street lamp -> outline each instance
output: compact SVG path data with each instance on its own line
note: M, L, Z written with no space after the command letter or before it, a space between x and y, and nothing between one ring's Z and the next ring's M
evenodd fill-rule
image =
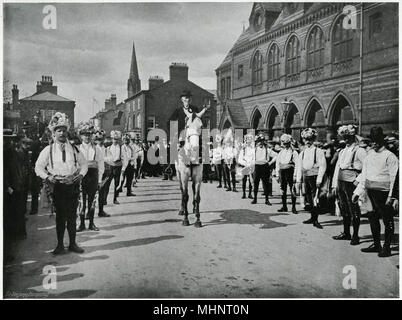
M283 108L282 122L284 123L290 110L288 109L290 109L290 105L292 104L291 102L287 100L287 97L285 97L284 101L281 102L281 104Z

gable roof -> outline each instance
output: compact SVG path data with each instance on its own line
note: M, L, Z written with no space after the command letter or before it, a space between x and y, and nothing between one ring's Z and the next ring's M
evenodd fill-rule
M74 101L55 94L46 91L41 93L32 95L32 96L21 99L19 100L26 101L50 101L69 102L74 102Z
M241 100L227 100L226 102L225 111L226 115L229 117L234 128L249 128L249 126L248 119L243 107ZM226 117L222 116L221 121Z

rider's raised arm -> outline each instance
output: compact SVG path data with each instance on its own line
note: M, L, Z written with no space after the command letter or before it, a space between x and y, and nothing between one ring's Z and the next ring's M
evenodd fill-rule
M206 111L207 111L207 107L204 107L200 112L196 113L197 117L201 118Z

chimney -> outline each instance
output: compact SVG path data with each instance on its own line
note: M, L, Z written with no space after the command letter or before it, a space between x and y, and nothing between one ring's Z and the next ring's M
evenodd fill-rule
M105 99L105 110L109 110L110 108L110 99Z
M50 92L57 95L57 86L53 86L53 81L51 76L42 76L42 80L37 82L37 89L36 94L46 92Z
M111 94L110 103L110 107L111 109L115 109L117 104L116 103L117 97L116 99L116 94Z
M187 64L183 63L172 63L169 68L170 72L170 80L188 80L188 68Z
M151 90L158 87L164 83L164 79L162 77L158 76L151 76L149 79L149 90Z
M16 109L18 105L19 99L19 88L18 90L17 85L13 84L12 93L12 109Z

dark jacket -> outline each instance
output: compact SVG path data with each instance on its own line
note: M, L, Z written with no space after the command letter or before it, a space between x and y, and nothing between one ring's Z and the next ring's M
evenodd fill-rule
M3 169L4 177L4 187L5 191L9 187L16 191L24 191L28 188L29 184L29 170L30 168L28 156L25 152L21 150L17 151L14 148L4 149L4 165Z
M178 121L178 134L185 129L186 117L186 115L183 110L183 106L179 106L174 112L170 120L174 121ZM198 113L200 111L199 108L193 105L189 105L189 111Z

